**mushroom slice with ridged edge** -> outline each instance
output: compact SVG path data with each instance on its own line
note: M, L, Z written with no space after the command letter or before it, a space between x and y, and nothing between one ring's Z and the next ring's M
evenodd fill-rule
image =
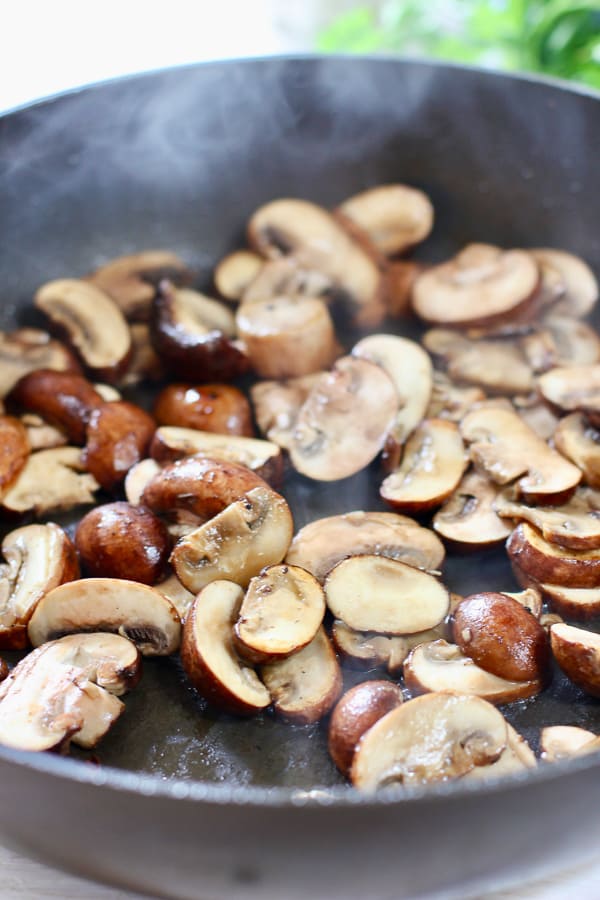
M499 705L534 696L542 691L546 682L541 679L519 681L502 678L487 671L476 664L473 659L463 654L458 646L441 639L428 643L423 643L413 649L405 662L403 671L406 686L411 692L419 694L430 692L453 692L481 697L494 704Z
M32 512L39 516L52 512L68 510L78 505L92 503L99 486L94 477L86 472L82 461L80 448L68 446L39 451L31 454L16 481L2 499L2 506L5 511L13 513L21 513Z
M442 504L457 487L468 462L460 432L457 425L449 421L440 419L429 419L422 422L406 442L401 464L385 478L380 489L380 496L395 509L410 513L426 511Z
M171 655L179 647L181 631L181 621L172 603L156 589L140 583L116 578L87 578L62 584L45 594L38 603L28 625L28 632L31 643L36 647L61 635L79 632L95 631L117 633L130 639L145 656Z
M401 447L425 415L431 397L433 382L432 367L429 355L415 342L395 335L377 334L362 339L352 348L352 355L372 362L380 366L389 376L396 390L398 398L398 411L394 422L387 436L385 450L387 465L393 468L398 465L401 455Z
M446 540L465 549L475 549L494 545L503 541L510 535L512 527L501 519L494 509L494 503L498 494L498 488L482 473L472 469L462 478L461 482L442 508L436 513L433 522L433 529Z
M139 653L130 641L116 635L91 633L68 636L45 644L26 656L0 685L0 743L23 750L38 751L67 748L71 741L85 748L94 747L124 710L124 704L117 698L137 683L141 672Z
M241 300L244 292L258 274L264 263L264 259L254 252L247 250L236 250L227 255L217 264L214 274L214 283L219 294L228 301L237 302Z
M179 579L188 590L195 593L214 580L226 579L244 586L266 566L278 564L282 561L289 547L293 532L293 520L288 506L284 498L266 486L252 488L203 525L179 540L171 554L170 561Z
M348 775L357 745L364 733L386 714L401 704L404 698L400 687L388 681L376 681L372 680L356 685L345 693L337 703L330 719L328 730L328 748L330 755L338 768L344 775Z
M495 509L499 516L518 521L527 521L539 530L545 540L569 549L586 550L600 548L600 492L580 486L568 501L558 506L532 507L514 500L509 489L499 493L494 504Z
M341 479L357 473L368 465L381 449L397 412L398 399L392 381L383 369L371 362L353 357L343 357L336 362L331 372L322 376L315 384L298 414L289 451L292 463L298 472L316 480L329 481Z
M116 303L98 287L87 282L75 279L59 279L45 284L36 291L35 306L48 316L54 326L65 334L69 343L77 353L85 367L101 380L109 382L116 382L126 369L132 347L130 333L126 320Z
M481 698L453 693L431 693L405 702L381 718L362 737L355 752L350 773L352 784L359 790L370 793L384 787L433 783L458 778L478 767L494 763L508 746L507 724L501 713Z
M597 588L600 583L600 549L578 550L564 548L557 544L546 541L539 531L526 522L522 522L515 528L507 542L506 548L511 563L526 576L533 578L536 582L560 585L571 588Z
M74 355L61 343L50 338L48 333L39 329L23 328L10 332L0 331L0 398L5 397L19 379L28 373L37 369L46 369L76 373L80 373L81 369Z
M376 264L359 244L351 239L330 213L315 204L300 199L284 198L272 201L261 207L254 213L248 224L248 236L251 247L263 255L272 259L291 254L301 269L319 272L330 281L332 297L337 298L345 309L351 325L360 328L375 328L385 316L381 275Z
M403 184L388 184L374 187L361 192L347 199L337 208L341 213L364 231L371 242L380 253L390 256L404 252L425 239L429 234L433 226L434 211L430 200L424 192Z
M190 609L184 625L181 652L182 665L190 681L211 705L226 712L239 715L249 715L260 711L271 703L270 691L261 683L256 673L237 653L234 642L233 627L238 617L244 594L240 586L229 581L220 579L214 581L203 588Z
M550 630L550 636L552 651L559 666L566 676L575 684L589 694L595 697L600 697L600 635L585 629L580 628L562 623L553 625Z
M561 503L573 493L581 478L580 470L551 448L523 422L516 411L487 404L467 414L460 425L462 435L469 448L469 454L475 465L480 466L495 483L502 485L518 480L515 486L516 496L531 504L544 504Z
M335 617L340 619L356 631L371 631L387 634L404 635L422 631L438 625L447 614L450 604L448 591L434 576L399 561L379 556L363 555L351 557L338 563L325 579L325 592L328 607Z
M461 777L461 781L486 780L520 772L537 767L537 760L532 750L524 739L511 725L507 723L507 746L500 756L496 761L484 766L477 767Z
M275 565L266 567L250 581L234 629L240 652L245 658L262 663L271 662L290 655L302 649L313 639L322 623L325 612L325 597L321 585L310 573L298 567L287 565Z
M293 431L299 412L312 389L325 372L317 372L309 375L289 379L260 381L250 387L250 392L257 424L261 432L271 441L283 448L288 448L293 439Z
M27 431L24 425L19 419L5 415L0 415L0 498L6 493L14 483L25 466L30 453L30 445Z
M350 667L367 670L384 667L392 676L401 672L404 661L412 649L419 644L445 637L445 624L441 623L433 628L407 635L390 635L373 632L356 631L340 620L334 620L331 631L332 641L338 653L340 653Z
M556 367L538 378L538 388L543 398L552 408L564 413L582 411L592 418L595 424L600 424L600 363L590 365Z
M179 256L168 250L146 250L113 259L98 268L88 276L88 280L112 297L128 320L145 320L149 318L152 303L159 282L167 278L175 284L186 284L192 281L193 275Z
M547 248L535 248L528 251L540 268L542 276L542 286L551 280L555 282L557 277L562 289L558 301L554 306L553 312L572 317L583 317L591 311L598 297L599 290L597 280L588 265L578 257L565 251Z
M433 384L431 398L425 415L426 419L437 418L447 419L458 424L466 414L475 404L485 400L487 395L479 388L455 385L444 373L435 371L433 375Z
M593 732L574 726L557 725L542 728L540 736L540 748L542 762L556 762L598 750L597 737Z
M449 261L432 267L418 277L413 288L413 309L422 320L435 324L454 326L487 326L500 324L523 312L534 299L540 278L537 264L527 252L520 250L504 250L488 244L469 244L459 254Z
M203 456L243 465L260 475L267 482L276 485L280 483L283 473L283 459L280 447L273 442L242 436L216 433L174 426L162 426L156 430L150 448L150 454L157 462L164 464L188 456Z
M287 721L299 724L308 724L318 721L328 713L337 701L342 691L342 672L329 640L323 628L319 628L316 635L310 643L296 653L284 659L263 665L259 669L261 678L271 695L275 713Z
M294 537L286 557L286 562L309 570L321 583L332 568L345 557L368 554L395 559L424 570L437 570L441 568L445 553L443 545L433 532L420 526L414 519L391 512L377 512L354 511L347 513L315 520L302 528Z
M584 482L594 488L600 488L600 432L590 424L584 414L578 412L566 416L558 421L554 435L554 444L559 451L581 469Z
M20 649L28 645L27 624L39 600L49 591L62 583L71 581L79 577L79 568L75 548L66 533L55 523L28 525L15 530L6 535L2 542L2 553L6 562L0 565L0 649Z

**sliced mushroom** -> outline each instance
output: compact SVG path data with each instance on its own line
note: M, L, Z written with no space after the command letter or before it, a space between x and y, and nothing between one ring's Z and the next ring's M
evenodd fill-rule
M66 434L70 441L77 444L84 444L86 439L86 427L93 411L102 406L105 402L99 392L84 378L78 374L39 369L25 375L15 385L7 397L7 404L12 408L21 409L40 415L44 421L56 427Z
M151 343L150 328L148 323L134 323L130 325L130 332L132 344L132 350L127 369L120 382L121 387L137 385L141 382L158 382L165 378L165 371L161 361Z
M116 258L96 269L87 279L105 292L115 301L128 320L148 319L158 283L167 278L175 284L186 284L191 282L193 277L191 272L177 255L169 251L161 250L147 250Z
M397 412L397 395L391 379L379 366L365 360L344 356L336 363L331 372L321 376L309 394L298 415L289 451L292 462L297 471L316 480L331 481L347 477L361 470L373 460L382 447Z
M33 370L42 369L80 373L80 367L75 357L63 344L51 339L46 332L31 328L23 328L10 332L0 331L0 398L5 397L20 378Z
M538 587L543 596L547 601L551 609L562 616L578 620L585 620L597 617L600 613L600 587L586 588L578 588L546 583L539 583Z
M554 311L562 315L582 317L588 314L593 307L598 297L598 284L589 266L582 260L572 254L559 250L543 248L539 248L528 251L540 267L543 285L552 280L556 280L557 275L562 287L563 294L554 307Z
M498 488L483 474L473 469L465 475L456 489L445 504L436 514L433 520L433 528L446 540L465 549L474 549L491 546L505 540L511 532L512 527L501 519L495 510L494 504L498 495Z
M300 650L312 641L322 623L325 612L325 598L322 587L312 575L299 567L284 565L273 565L265 568L249 583L234 630L241 654L254 662L271 662L290 655Z
M153 458L162 464L174 461L189 456L205 456L245 466L255 472L268 483L278 486L283 477L283 459L280 448L277 444L267 441L234 435L219 434L187 428L164 426L156 430L150 448L150 453Z
M86 430L86 445L84 453L85 464L88 470L105 490L112 491L120 485L132 467L145 458L156 427L154 420L141 408L126 401L119 401L104 404L91 412Z
M501 593L519 603L526 609L539 621L542 614L542 596L540 590L535 587L531 586L519 592L514 592L502 591Z
M344 694L335 706L329 723L328 734L328 750L338 769L345 775L349 773L356 748L364 733L386 714L403 702L403 696L400 687L388 681L367 681L353 687Z
M583 476L583 481L594 488L600 488L600 432L588 422L583 413L574 413L559 420L554 433L554 444L559 451L581 469Z
M444 559L444 546L430 530L420 526L415 520L394 513L353 511L349 513L315 520L302 528L295 536L286 557L286 562L304 568L322 582L328 573L338 562L347 557L367 554L395 559L425 570L440 570Z
M331 283L333 292L348 311L351 324L359 328L375 328L385 316L381 276L376 265L366 252L346 234L344 230L327 211L312 203L296 199L279 199L264 205L255 212L248 225L248 236L251 246L263 255L272 258L291 253L301 268L322 273Z
M174 287L169 281L161 282L154 304L151 323L151 336L154 348L162 361L176 376L193 382L210 381L226 381L246 371L248 367L246 353L233 340L236 329L234 316L224 304L189 289Z
M67 446L32 453L14 484L2 499L2 508L13 513L31 512L39 516L52 512L68 510L78 505L93 503L94 493L100 487L93 476L86 472L79 448Z
M600 364L575 366L557 367L539 377L538 388L542 396L550 405L554 409L564 413L568 413L580 410L585 413L600 420Z
M256 303L261 303L279 297L288 297L297 299L320 298L327 302L331 300L332 283L330 278L321 272L302 267L293 256L285 256L274 259L262 260L263 264L256 276L247 287L241 299L241 303L245 306Z
M369 239L380 253L391 256L405 251L424 240L429 234L433 226L434 211L431 202L425 193L417 189L401 184L389 184L374 187L352 196L338 207L340 211L367 234Z
M596 734L579 727L564 726L549 726L542 729L540 739L541 759L546 762L556 762L591 752L596 749Z
M534 298L539 282L538 266L527 252L520 250L505 250L487 244L469 244L452 260L426 270L416 281L413 290L413 307L417 315L425 321L436 324L458 326L486 326L499 324L524 311Z
M487 765L476 767L461 777L461 781L470 781L501 777L537 767L537 762L534 754L525 740L507 722L507 732L508 738L506 747L497 760Z
M34 413L23 413L19 418L26 431L29 447L32 452L64 446L68 443L68 439L63 432L44 421L42 417Z
M110 382L116 381L125 371L132 349L130 332L122 312L110 297L93 284L74 279L59 279L45 284L35 294L35 305L48 316L55 327L65 334L69 343L77 353L85 366L100 379Z
M259 429L271 441L286 449L293 440L293 430L300 410L313 387L325 372L318 372L307 376L279 381L260 381L253 385L250 389L256 419Z
M132 581L114 578L88 578L62 584L45 594L38 603L28 623L29 638L35 648L47 641L66 634L91 631L117 633L130 639L138 648L142 654L150 656L169 655L179 648L181 633L181 622L174 607L165 596L152 587Z
M584 322L565 316L553 314L544 318L542 327L521 339L521 344L533 368L537 371L544 371L555 366L582 365L597 363L600 358L600 339L594 329Z
M600 635L590 631L562 623L553 625L550 630L550 637L553 654L559 666L566 676L575 684L589 694L596 697L600 697Z
M525 521L518 525L507 542L507 552L513 566L538 582L560 585L571 588L596 588L600 583L600 549L582 550L567 549L545 540L539 532Z
M600 493L589 488L580 487L567 502L558 506L531 507L515 501L512 497L510 489L499 493L494 505L496 512L502 517L520 521L526 521L533 525L540 531L545 540L570 549L581 550L600 548Z
M4 537L2 544L2 553L6 562L0 566L0 648L5 649L20 649L28 645L27 622L42 596L57 585L79 578L79 568L75 548L66 534L59 526L50 523L29 525L11 532Z
M416 342L398 336L386 334L376 334L362 339L353 347L352 355L372 362L380 366L389 376L396 390L398 401L398 412L386 440L386 453L393 469L398 464L401 454L401 447L425 415L431 396L433 384L432 364L429 357Z
M181 652L181 658L184 669L193 686L214 706L227 712L239 715L253 714L268 706L272 700L270 694L254 672L236 653L233 636L233 627L238 617L244 594L243 590L237 585L225 580L216 580L204 587L190 609L184 625Z
M448 420L430 419L422 422L407 441L400 466L384 479L380 489L380 496L395 508L409 513L425 511L442 504L457 487L467 465L467 459L458 426Z
M338 662L324 629L320 627L315 637L307 646L287 658L260 666L260 676L271 695L275 713L287 721L297 724L310 724L323 718L332 708L342 693L342 673Z
M175 574L172 573L162 581L154 585L155 589L165 596L172 604L175 608L182 622L184 622L193 603L196 595L188 591L181 583Z
M0 498L4 495L15 482L25 465L30 453L30 446L27 431L22 422L12 416L0 415Z
M189 533L176 544L170 559L178 578L187 589L195 593L212 581L219 579L227 579L244 586L266 566L275 565L282 561L289 547L293 532L293 522L289 508L285 500L266 486L251 489L202 526Z
M515 488L517 495L526 502L534 504L561 503L570 496L581 479L581 471L554 451L525 424L514 410L483 405L463 418L461 425L461 433L469 448L470 457L475 464L481 466L493 481L502 485L518 480Z
M143 494L146 487L150 482L163 468L153 459L148 458L142 460L130 469L125 478L124 485L125 495L128 502L135 506L139 505L142 501Z
M263 258L254 252L246 250L236 250L224 257L218 264L214 273L214 281L217 291L224 299L235 302L240 301L246 289L258 274L264 263Z
M485 670L476 664L474 660L462 653L460 648L443 640L437 640L430 643L421 644L412 650L404 665L404 677L406 686L411 692L419 694L430 692L456 692L460 694L477 696L485 699L494 704L499 705L534 696L544 688L546 680L538 679L519 681L502 678Z
M0 685L0 743L23 750L38 751L67 748L71 741L87 748L93 747L105 735L124 709L124 704L116 698L136 684L140 674L139 653L131 642L117 635L82 634L47 643L24 658Z
M193 385L189 384L170 384L160 392L154 403L153 414L159 425L182 427L201 431L252 437L254 433L251 407L245 395L238 389L230 385L220 384Z
M487 395L479 388L457 386L452 382L442 372L434 372L431 399L424 418L442 418L458 423L475 404L485 400Z
M514 406L517 411L519 416L532 431L540 438L544 441L548 441L553 437L559 420L542 400L537 392L533 393L524 397L520 396L512 398Z
M416 280L425 268L422 263L411 260L396 260L386 264L382 270L384 285L384 297L389 316L406 318L412 315L411 297Z
M492 705L477 697L454 694L432 693L403 703L375 723L362 737L355 753L350 774L353 785L362 791L371 792L387 786L423 784L448 780L463 776L477 767L489 765L499 759L507 745L507 724L503 717Z
M325 582L325 592L328 607L335 617L340 619L356 631L372 631L380 633L402 635L423 631L439 624L447 614L449 606L448 590L433 576L399 561L379 556L364 555L351 557L338 563L327 576Z
M332 640L336 649L351 667L365 669L386 668L392 676L401 672L403 664L410 651L419 644L443 637L445 633L445 624L441 623L433 628L407 635L388 635L371 632L356 631L340 620L334 620L332 627Z

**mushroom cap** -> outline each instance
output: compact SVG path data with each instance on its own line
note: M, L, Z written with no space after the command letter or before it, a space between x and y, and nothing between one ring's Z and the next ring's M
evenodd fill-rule
M329 752L339 770L345 775L349 773L356 748L362 735L384 715L401 704L404 698L400 687L388 681L376 681L372 680L358 684L346 692L337 703L331 715L328 731L328 746Z
M587 488L579 487L570 499L558 506L533 507L517 502L512 499L510 490L499 493L494 503L494 507L498 515L518 521L527 521L541 531L543 538L548 541L570 549L581 550L600 548L600 492Z
M536 248L528 251L540 267L543 283L557 275L562 288L562 295L552 310L565 316L585 316L591 311L598 297L599 292L598 283L593 273L588 265L578 257L565 251L547 248Z
M552 407L566 413L579 410L590 413L600 414L600 364L556 367L540 376L538 380L538 388L542 396Z
M559 451L581 469L583 476L583 481L594 488L600 488L600 432L590 424L583 413L575 412L562 418L558 421L554 435L554 444Z
M596 588L600 582L600 549L582 550L567 549L545 540L541 534L526 521L516 527L507 542L507 552L512 564L525 574L538 582L560 585L570 588Z
M223 257L217 265L214 272L214 281L217 291L224 299L234 302L240 301L246 289L256 277L264 264L264 258L250 250L236 250Z
M434 515L433 524L435 531L448 541L465 549L490 546L502 542L510 535L512 528L499 517L493 506L498 494L498 488L482 473L476 470L470 470L462 479L460 483L441 509Z
M352 196L340 205L339 210L366 233L369 239L379 252L390 256L400 253L421 242L428 236L433 226L434 212L431 202L425 193L417 189L401 184L388 184L373 187Z
M553 625L550 629L550 637L553 654L560 668L572 682L593 696L600 697L600 635L584 629L562 623Z

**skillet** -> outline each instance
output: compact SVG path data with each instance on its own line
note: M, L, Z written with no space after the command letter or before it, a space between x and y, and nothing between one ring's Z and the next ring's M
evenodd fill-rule
M600 98L559 84L441 65L393 60L297 58L208 64L150 73L72 92L0 117L0 245L2 280L1 328L35 320L29 308L33 291L43 280L82 274L111 257L151 246L175 249L199 272L198 284L207 287L214 262L242 241L244 223L255 207L276 196L301 196L329 206L369 185L400 180L427 190L436 208L436 227L419 256L439 261L471 239L511 246L554 246L577 253L600 271L600 232L596 201L600 188ZM275 722L268 714L249 722L216 715L185 685L176 660L148 661L142 685L127 700L127 712L98 750L101 763L0 749L0 827L6 840L82 874L163 896L190 898L397 898L430 895L463 897L491 885L513 884L589 857L597 847L600 759L585 758L486 785L449 784L368 799L343 786L326 754L323 728L295 728ZM535 745L540 724L578 724L600 733L600 706L558 676L538 700L510 706L509 720ZM373 479L368 473L314 491L305 479L291 476L283 491L291 500L297 527L318 516L376 505ZM502 554L489 552L447 561L444 580L456 591L508 589L513 580Z

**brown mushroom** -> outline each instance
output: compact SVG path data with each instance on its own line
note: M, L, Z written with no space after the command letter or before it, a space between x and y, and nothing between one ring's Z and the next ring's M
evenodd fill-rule
M165 596L172 604L175 608L182 622L184 622L193 603L196 595L188 591L181 583L175 574L172 572L163 580L154 585L155 589Z
M579 467L582 472L584 482L594 488L600 488L600 432L588 422L583 413L573 413L559 420L554 433L554 444L560 452Z
M507 552L513 566L538 582L561 585L571 588L596 588L600 582L600 549L582 550L567 549L545 540L539 532L525 521L517 526L507 542Z
M20 378L33 370L42 369L80 373L81 369L74 355L61 342L51 339L47 332L32 328L21 328L11 332L0 331L0 399L5 397Z
M389 316L407 318L412 316L411 296L416 280L425 268L422 263L411 260L394 260L387 263L382 269L384 298Z
M352 668L367 669L385 668L392 676L401 673L404 661L412 649L422 643L444 637L446 628L443 622L433 628L407 635L390 635L373 632L356 631L340 620L334 620L331 633L332 640L336 650Z
M562 623L553 625L550 630L550 637L553 654L560 668L571 681L587 693L600 698L600 635L590 631Z
M39 369L24 375L14 386L6 398L10 408L28 411L39 415L46 422L62 431L72 443L83 445L86 439L86 427L94 410L102 406L105 401L92 384L80 375L43 369Z
M591 311L598 297L598 284L589 266L582 260L572 254L559 250L544 248L536 248L528 251L539 266L542 274L542 287L551 280L556 282L557 276L562 289L560 298L553 308L553 312L567 316L583 317Z
M4 495L15 482L25 465L30 453L30 445L27 431L22 422L12 416L0 415L0 498Z
M597 617L600 613L600 587L584 588L578 588L546 583L538 583L538 588L551 609L562 616L578 620L585 620Z
M559 725L546 727L541 730L540 741L541 759L545 762L555 762L592 752L597 749L597 739L594 733L579 727Z
M293 256L285 256L272 259L262 260L262 265L255 277L246 288L241 298L241 304L245 306L257 303L261 303L279 297L290 297L298 300L310 298L321 298L327 302L331 300L332 283L330 278L322 272L302 267Z
M265 380L257 382L250 389L256 421L261 432L271 441L283 448L288 448L293 439L293 430L300 410L313 387L325 372L317 372L306 376L278 381Z
M340 205L339 211L365 232L371 242L380 253L390 256L404 252L425 239L429 234L433 226L434 211L431 202L425 193L417 189L401 184L377 185L352 196Z
M260 676L271 696L275 713L285 720L297 724L309 724L320 720L330 711L342 693L342 676L339 664L324 629L320 627L316 635L308 645L287 658L260 666Z
M493 507L498 494L498 489L484 474L472 469L464 476L452 495L435 515L432 526L445 540L465 550L491 546L505 540L511 532L512 527L501 519Z
M474 405L486 399L485 393L480 388L457 386L445 374L435 371L433 375L433 383L431 399L425 414L426 419L437 418L447 419L458 424L466 414Z
M517 601L539 621L542 615L542 595L540 590L536 587L532 586L527 586L524 590L517 592L501 591L502 594Z
M145 323L134 323L130 325L130 333L132 344L132 351L126 370L119 384L124 387L140 384L142 382L158 382L165 378L165 370L159 357L152 345L149 324Z
M403 696L400 687L388 681L367 681L353 687L345 693L337 703L330 718L328 733L328 750L335 764L344 775L348 775L357 745L364 733L386 714L403 702Z
M252 437L254 433L251 407L244 394L238 389L230 385L218 384L195 385L187 384L170 384L159 393L154 403L153 414L159 425L180 427L218 433Z
M222 259L215 268L214 277L215 286L218 292L224 299L235 302L240 301L246 289L258 274L264 263L264 259L254 252L247 250L237 250L230 253Z
M25 429L29 447L32 452L59 447L67 445L68 440L65 434L61 431L48 423L40 416L35 413L24 413L19 416L19 420Z
M519 521L527 521L539 530L545 540L563 547L578 550L600 548L600 492L587 488L580 487L566 503L556 506L532 507L514 500L510 489L499 493L495 502L494 507L499 516Z
M16 481L2 499L2 508L11 513L22 513L31 512L39 516L52 512L65 511L82 504L88 504L94 502L94 493L100 486L92 475L87 472L83 463L80 448L66 446L32 453L28 458Z
M538 382L538 388L545 401L554 409L564 413L568 413L580 410L592 417L596 417L600 422L600 364L557 367L539 377Z
M146 456L156 426L153 419L140 407L125 401L118 401L104 404L91 412L86 430L86 446L84 452L85 464L88 470L105 490L112 491L121 484L131 468Z
M600 359L600 338L591 326L577 319L553 314L545 317L541 327L520 339L521 346L535 371L545 371L555 366L582 365L597 363Z
M476 767L461 777L461 781L473 781L499 777L520 772L537 767L537 761L533 752L523 737L516 732L507 722L507 745L497 760L484 766Z
M516 396L511 399L519 416L526 425L540 438L544 441L550 441L554 434L559 420L543 401L537 392L533 392L525 396Z

